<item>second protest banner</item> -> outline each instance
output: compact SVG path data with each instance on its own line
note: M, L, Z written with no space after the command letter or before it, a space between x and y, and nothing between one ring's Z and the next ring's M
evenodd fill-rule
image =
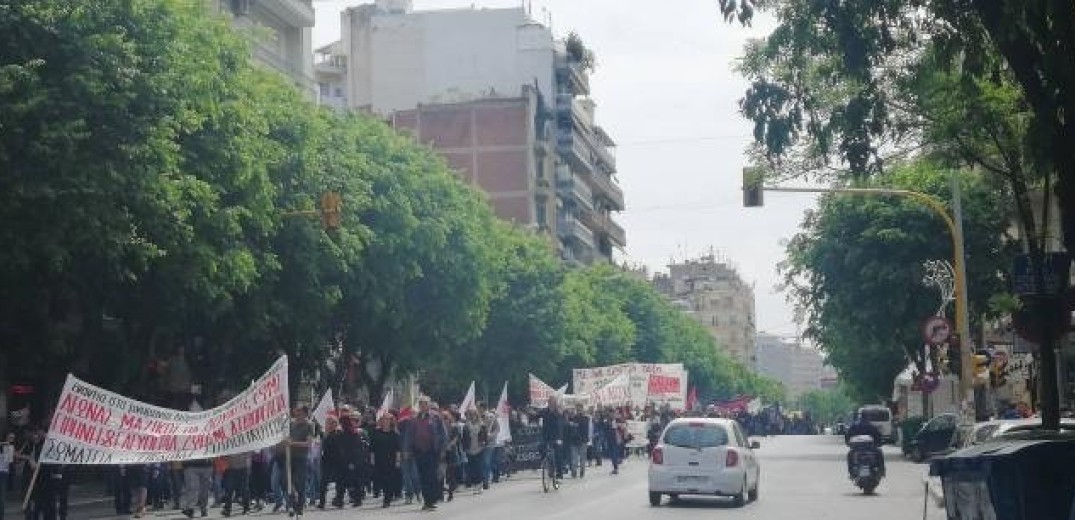
M209 458L258 450L278 444L287 437L289 429L288 363L286 357L281 357L268 371L248 388L220 407L198 412L177 411L144 403L95 386L69 375L61 393L40 457L40 462L73 465L98 465L139 464Z

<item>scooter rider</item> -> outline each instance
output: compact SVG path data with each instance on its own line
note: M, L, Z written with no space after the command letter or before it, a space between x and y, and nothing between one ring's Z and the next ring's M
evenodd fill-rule
M872 448L880 465L881 474L885 475L885 466L883 454L881 449L882 441L882 434L876 427L860 415L854 424L850 427L845 435L845 442L850 444L850 440L857 436L868 435L874 439ZM850 451L847 457L848 470L850 474L852 463L852 454Z

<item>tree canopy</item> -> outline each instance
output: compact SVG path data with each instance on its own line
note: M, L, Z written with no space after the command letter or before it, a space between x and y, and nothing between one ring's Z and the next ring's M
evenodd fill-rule
M0 343L0 375L55 390L68 370L90 381L151 400L160 393L171 368L165 361L183 346L194 376L210 393L243 385L282 353L291 357L293 386L363 390L376 397L390 378L418 371L426 389L450 397L475 378L497 388L507 378L518 396L528 372L561 381L571 368L635 360L685 362L701 392L716 397L746 392L778 396L782 389L727 358L701 326L676 311L647 284L608 266L569 270L560 263L546 237L497 221L483 196L466 184L432 151L366 114L337 114L313 105L282 78L250 62L250 42L201 2L174 0L85 1L37 0L0 8L0 214L5 248L0 251ZM315 215L324 192L337 192L343 199L340 227L324 228Z
M786 260L780 266L790 296L807 324L806 335L816 340L854 398L866 403L891 394L892 381L911 361L920 358L921 324L940 309L940 294L922 283L925 260L952 258L949 234L940 218L914 200L872 197L862 198L836 194L822 198L819 209L806 214L801 231L788 243ZM988 299L1005 290L1001 273L1010 265L1011 251L1004 236L1008 224L1001 197L978 173L958 172L962 184L970 311L975 320L989 311ZM917 161L894 167L885 178L887 187L919 190L943 200L949 199L948 171L928 161Z

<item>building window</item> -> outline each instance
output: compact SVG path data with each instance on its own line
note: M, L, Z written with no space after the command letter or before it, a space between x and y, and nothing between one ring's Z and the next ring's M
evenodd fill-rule
M330 92L330 86L324 83L320 83L319 86L319 92L322 97L328 97Z
M334 91L335 95L335 97L343 97L343 93L342 88L338 87L335 87Z
M536 216L537 222L540 226L545 227L548 225L547 218L547 211L546 207L544 203L539 201L536 206Z

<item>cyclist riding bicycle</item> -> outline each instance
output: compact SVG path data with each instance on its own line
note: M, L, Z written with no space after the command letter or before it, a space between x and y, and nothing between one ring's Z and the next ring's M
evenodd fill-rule
M558 396L549 396L547 408L535 411L531 417L541 419L542 443L546 454L551 451L556 469L556 478L560 480L563 476L563 467L566 459L564 439L565 423L566 419L560 406Z

